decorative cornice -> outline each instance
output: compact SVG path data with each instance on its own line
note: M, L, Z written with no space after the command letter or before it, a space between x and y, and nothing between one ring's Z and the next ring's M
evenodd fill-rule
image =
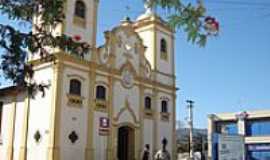
M137 21L133 24L134 29L137 29L145 27L151 25L159 26L166 30L167 31L172 33L176 32L168 25L168 23L163 20L158 16L156 15L152 15L154 16L149 16L144 18Z

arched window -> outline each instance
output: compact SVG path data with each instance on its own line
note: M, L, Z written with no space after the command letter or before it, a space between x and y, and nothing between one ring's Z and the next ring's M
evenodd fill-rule
M167 43L165 39L163 38L162 37L160 44L161 42L160 47L161 54L162 53L167 53Z
M80 81L76 79L72 79L71 81L70 79L70 88L69 93L73 95L76 95L81 96L81 82Z
M161 112L163 113L167 113L168 111L168 102L166 100L162 100L161 105Z
M165 39L163 37L160 42L160 58L164 60L167 60L167 56L168 58L167 53L168 55L167 50L167 43Z
M145 105L145 109L151 109L151 99L148 95L146 98L145 96L145 103L144 101Z
M77 0L75 4L75 16L79 17L84 19L86 16L86 8L85 3L81 0Z
M101 100L106 100L106 88L103 86L100 85L96 87L96 99Z

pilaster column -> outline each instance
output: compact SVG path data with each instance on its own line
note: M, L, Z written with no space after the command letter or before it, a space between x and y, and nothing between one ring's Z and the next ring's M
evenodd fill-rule
M154 110L153 127L153 154L154 157L154 154L158 151L159 147L158 149L158 143L160 143L160 140L158 138L159 134L158 136L158 127L157 125L159 124L157 124L159 120L159 113L160 115L159 111L158 98L158 94L156 89L153 89L153 100L154 98L153 104L154 108L153 106Z
M98 12L99 0L96 0L94 3L94 12L93 10L94 14L94 17L93 15L94 19L94 23L93 21L94 25L94 28L93 33L94 31L92 38L92 47L95 48L96 46L96 42L97 28L97 22Z
M115 146L115 140L117 135L116 134L116 127L112 124L114 124L113 113L113 85L114 81L112 75L109 75L108 82L109 80L109 84L108 101L108 111L109 111L108 115L110 122L110 128L109 135L107 139L107 160L114 160L115 157L116 159L114 152L115 154L117 150Z
M140 144L139 142L139 147L137 153L139 156L139 158L143 150L144 146L143 147L144 143L144 135L143 137L144 129L144 113L145 115L144 110L144 88L142 84L141 83L143 82L140 82L139 89L140 98L139 102L140 100L139 106L140 104L139 109L139 121L140 125L139 132L140 139L139 140ZM151 147L153 147L152 145ZM150 149L151 151L151 148Z
M172 102L173 100L172 105L173 103L172 108L173 106L172 115L172 119L173 123L172 130L172 159L174 160L174 159L176 160L177 159L176 144L177 144L176 141L177 141L176 134L176 96L177 95L173 94L173 98Z
M27 92L26 95L26 96L24 104L24 110L22 124L22 129L21 134L22 132L21 136L22 138L20 143L19 156L19 160L26 160L26 158L27 154L26 156L27 149L26 151L27 146L27 142L28 126L29 111L30 107L30 98Z
M54 66L53 69L53 82L51 88L52 86L52 104L51 108L50 127L49 141L48 150L48 160L60 160L60 134L61 124L60 126L61 120L61 109L62 105L61 102L62 98L63 82L63 65L62 63L58 61Z
M93 129L94 117L94 109L95 105L94 101L95 83L96 75L95 71L91 70L89 74L89 94L87 103L88 111L88 121L87 140L87 144L85 152L85 160L94 160L94 154L93 139L93 135L94 127Z
M8 133L9 137L7 150L8 154L8 160L13 160L13 156L14 146L13 147L14 139L15 127L16 111L16 107L17 99L15 95L12 100L13 102L13 103L10 115L9 114L9 119L8 124L9 122L9 128Z

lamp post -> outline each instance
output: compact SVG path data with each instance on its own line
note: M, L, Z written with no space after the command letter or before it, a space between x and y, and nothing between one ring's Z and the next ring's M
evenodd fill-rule
M188 100L186 101L188 105L187 104L188 111L189 109L189 113L188 122L189 130L190 150L189 156L191 160L195 159L194 158L194 152L193 148L194 150L193 141L193 107L194 101Z

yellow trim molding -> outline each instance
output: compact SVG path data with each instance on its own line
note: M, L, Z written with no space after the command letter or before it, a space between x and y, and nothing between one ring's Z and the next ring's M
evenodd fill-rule
M20 147L19 156L19 160L26 160L26 156L27 148L26 149L27 141L27 137L26 139L28 132L28 123L29 115L30 105L29 107L30 103L30 99L29 94L28 96L26 92L26 96L24 104L24 111L23 115L24 114L22 126L22 135L21 135L22 137Z
M87 145L85 151L85 160L94 160L94 155L93 136L94 114L94 108L95 104L93 103L94 101L93 94L94 96L95 88L95 82L96 76L95 72L91 71L90 73L89 71L89 94L88 101L89 105L88 110L88 118L87 139Z
M86 23L87 23L85 18L82 18L74 15L73 18L73 23L74 25L82 28L86 28Z
M107 138L107 159L109 160L113 160L115 159L117 155L116 153L116 149L114 145L114 140L117 135L115 126L113 126L113 116L114 112L113 103L114 94L113 90L114 80L111 75L109 76L108 77L109 87L108 108L109 106L108 111L109 109L108 117L110 120L110 124L111 128L109 136Z
M84 97L83 97L76 95L71 94L67 94L68 101L67 105L70 107L80 108L84 105L83 104Z
M109 109L108 108L109 104L108 101L104 100L100 100L96 99L94 100L95 106L94 105L95 111L97 111L107 113Z
M16 112L16 108L17 98L15 95L12 99L12 103L13 103L10 115L9 116L9 121L8 119L9 127L8 134L9 136L8 141L9 143L7 147L8 156L8 160L13 160L14 144L13 145L14 141L15 128Z
M170 113L166 113L162 112L160 114L160 119L165 122L169 122L170 120Z
M153 120L154 118L154 111L151 109L144 109L144 117L145 119L149 119Z
M61 120L61 105L62 97L63 73L63 65L62 63L58 61L55 65L53 69L53 81L54 83L52 85L52 100L50 126L49 142L48 151L48 160L60 160L60 140Z

